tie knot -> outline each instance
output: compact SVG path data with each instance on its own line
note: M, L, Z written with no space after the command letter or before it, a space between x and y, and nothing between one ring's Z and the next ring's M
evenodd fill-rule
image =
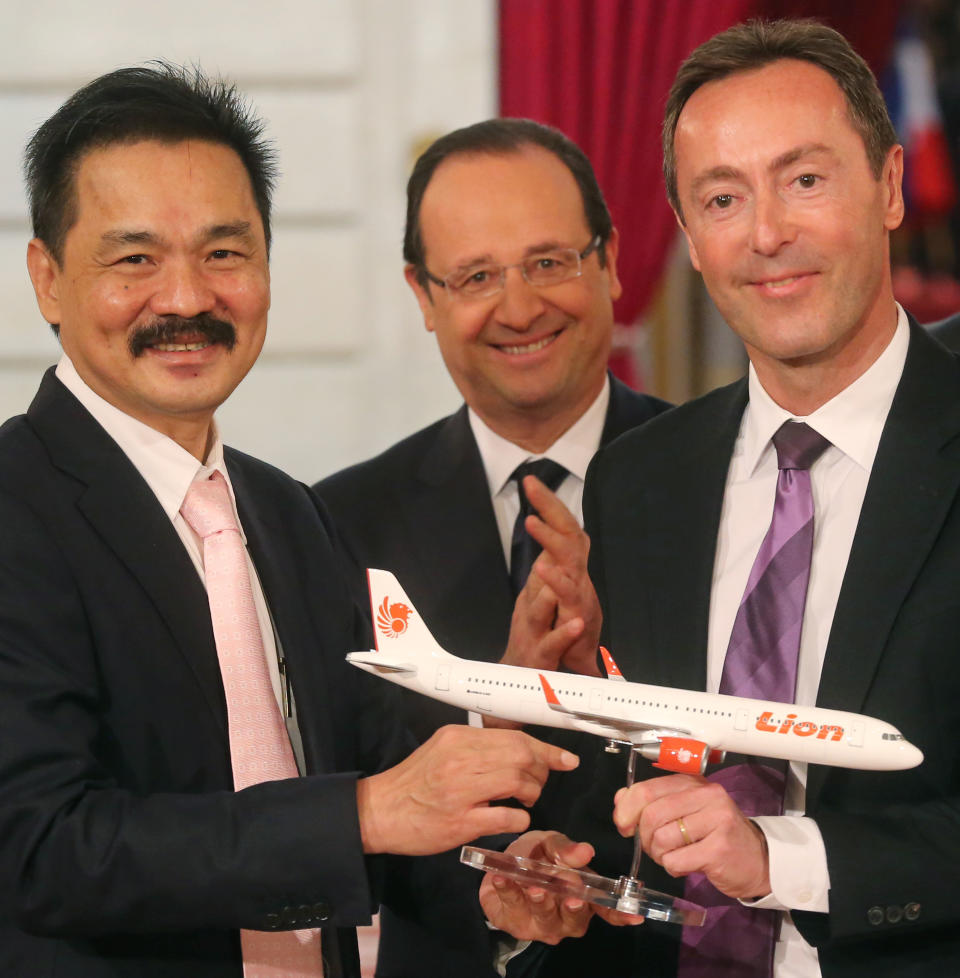
M525 476L530 475L534 476L551 490L555 492L568 473L567 469L560 464L546 458L524 462L517 466L510 478L516 480L520 488L521 496L523 496L522 481Z
M226 481L219 472L215 472L209 479L192 483L187 492L180 511L187 523L203 539L216 533L229 529L238 530Z
M825 438L805 423L792 421L786 421L771 438L777 451L779 469L808 470L831 443Z

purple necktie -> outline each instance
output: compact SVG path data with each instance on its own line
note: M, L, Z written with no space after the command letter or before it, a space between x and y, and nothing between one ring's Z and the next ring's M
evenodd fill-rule
M831 443L805 424L788 420L772 435L780 469L771 524L762 542L737 613L726 654L719 691L726 694L791 703L795 695L798 656L813 544L814 509L809 468ZM686 881L685 898L708 908L707 922L703 928L684 928L677 978L771 978L778 916L777 911L751 909L718 892L701 874L692 874ZM709 780L722 784L747 816L781 814L786 770L754 762L748 762L719 769Z
M544 458L522 463L515 469L510 478L516 480L518 487L520 506L512 534L510 575L515 596L522 590L533 564L542 548L528 533L525 526L525 518L535 512L530 504L523 487L523 478L528 475L534 475L554 493L569 473L565 467L549 459Z

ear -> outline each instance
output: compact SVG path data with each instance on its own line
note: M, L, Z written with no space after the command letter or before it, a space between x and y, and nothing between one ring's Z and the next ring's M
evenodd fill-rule
M904 216L905 208L902 188L903 168L903 146L895 145L890 149L881 174L881 182L885 196L885 203L884 226L889 232L900 226Z
M434 302L428 289L419 282L417 269L414 265L406 264L404 271L404 275L409 286L414 293L422 313L426 329L432 333L435 328L434 319L435 311Z
M60 275L60 268L45 244L37 237L29 242L27 249L27 267L35 292L39 308L44 319L52 325L59 325L61 320L59 295Z
M674 215L678 225L683 233L687 243L689 256L694 269L699 272L701 270L699 260L693 240L687 227L679 212L674 209Z
M614 226L604 246L605 266L603 270L607 273L609 281L609 290L611 299L615 301L621 297L623 289L617 273L617 261L619 250L619 232Z

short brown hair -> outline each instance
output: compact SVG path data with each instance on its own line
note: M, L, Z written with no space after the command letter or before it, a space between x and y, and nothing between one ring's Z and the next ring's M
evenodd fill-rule
M577 183L581 196L586 220L592 236L599 238L598 261L602 267L605 263L605 246L613 230L612 220L589 159L577 145L559 130L533 120L517 118L493 118L450 132L434 141L417 159L407 185L407 213L403 249L404 260L414 267L420 284L427 288L426 259L420 223L420 208L428 185L439 165L451 157L488 155L499 156L517 153L529 146L539 147L552 154L567 167Z
M828 73L843 92L851 124L861 136L872 172L878 180L889 150L898 140L875 78L867 64L840 33L812 19L766 21L752 20L721 32L696 48L681 66L668 95L663 126L663 170L668 201L683 221L677 186L674 139L679 117L687 101L704 84L738 72L758 69L779 60L792 59L810 62Z

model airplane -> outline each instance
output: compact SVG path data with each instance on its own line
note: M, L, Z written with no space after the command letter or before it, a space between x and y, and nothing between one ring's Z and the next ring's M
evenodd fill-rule
M629 745L667 771L703 774L708 763L719 763L726 752L866 770L900 770L920 765L924 755L894 727L876 718L854 713L627 682L608 651L601 649L608 678L465 660L450 654L439 646L394 576L388 571L369 569L368 576L377 650L352 652L346 659L363 670L459 708L523 723L579 730L606 738L613 744Z

